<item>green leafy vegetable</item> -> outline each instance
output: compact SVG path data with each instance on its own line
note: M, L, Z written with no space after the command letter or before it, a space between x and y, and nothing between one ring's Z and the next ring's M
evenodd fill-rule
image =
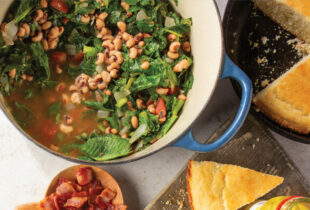
M81 145L75 145L75 147L79 149L88 157L94 160L100 161L104 161L117 158L120 157L125 156L131 153L131 148L129 143L128 140L122 138L116 135L110 134L102 136L101 136L88 139L86 143Z
M62 103L61 102L57 102L52 104L48 107L47 112L48 113L46 113L48 117L52 117L57 116L60 112L62 107Z

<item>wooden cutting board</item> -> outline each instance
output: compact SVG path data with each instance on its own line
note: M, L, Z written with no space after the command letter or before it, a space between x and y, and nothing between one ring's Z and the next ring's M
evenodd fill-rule
M263 197L263 199L268 199L275 196L286 195L301 195L310 197L310 189L309 185L296 167L286 154L283 149L272 136L269 131L256 120L252 115L248 115L247 119L243 126L234 138L230 142L220 149L216 151L208 153L197 153L190 159L200 161L205 160L214 161L227 164L234 164L270 174L278 175L284 177L284 183ZM171 182L145 209L150 210L159 210L190 209L188 201L186 185L186 174L187 164ZM207 141L209 143L211 142L223 133L231 123L231 120L229 120L221 126Z

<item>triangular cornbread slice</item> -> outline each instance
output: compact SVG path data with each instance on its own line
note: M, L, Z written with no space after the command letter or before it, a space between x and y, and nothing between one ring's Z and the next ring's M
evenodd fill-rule
M189 160L188 164L187 179L188 197L189 195L190 204L193 210L235 210L254 201L268 192L283 182L283 178L276 176L266 174L249 169L233 165L223 164L208 161L198 162Z
M301 133L308 134L310 131L310 56L307 56L300 61L284 74L273 82L260 92L254 97L253 101L260 111L261 111L269 117L284 127L286 127Z

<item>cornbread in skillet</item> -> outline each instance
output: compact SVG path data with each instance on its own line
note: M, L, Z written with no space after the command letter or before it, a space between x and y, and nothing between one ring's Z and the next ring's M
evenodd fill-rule
M310 0L254 0L255 5L274 21L281 25L282 27L298 37L302 39L308 43L310 43Z
M187 184L188 192L191 208L194 210L235 210L254 201L268 192L283 182L283 178L258 172L245 168L233 165L223 164L208 161L198 162L190 160L188 163L187 178Z
M268 86L260 92L254 97L253 101L260 110L269 117L283 126L304 134L308 134L310 130L310 56L307 56L293 66L290 70L274 81Z

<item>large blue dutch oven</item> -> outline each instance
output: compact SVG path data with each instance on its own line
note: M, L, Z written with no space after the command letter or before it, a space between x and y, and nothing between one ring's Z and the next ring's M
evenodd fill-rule
M110 161L98 162L83 161L57 153L42 145L34 139L25 133L13 119L6 108L1 103L1 107L12 122L26 137L40 147L56 155L74 162L78 162L86 164L111 164L128 162L142 158L154 153L168 146L176 146L199 152L209 152L217 149L222 146L234 136L243 123L249 110L251 102L252 92L251 82L244 72L235 65L225 53L223 39L221 21L215 1L209 0L179 0L179 4L176 10L184 17L192 17L193 23L191 34L192 51L194 58L194 82L192 90L190 91L182 113L178 120L167 134L149 147L139 152L133 154L129 156ZM240 85L242 89L242 95L239 109L234 120L226 132L213 143L206 145L197 142L192 135L191 127L208 103L213 93L219 79L225 79L231 78L237 81ZM13 0L3 1L0 10L0 20L1 22L6 11Z

